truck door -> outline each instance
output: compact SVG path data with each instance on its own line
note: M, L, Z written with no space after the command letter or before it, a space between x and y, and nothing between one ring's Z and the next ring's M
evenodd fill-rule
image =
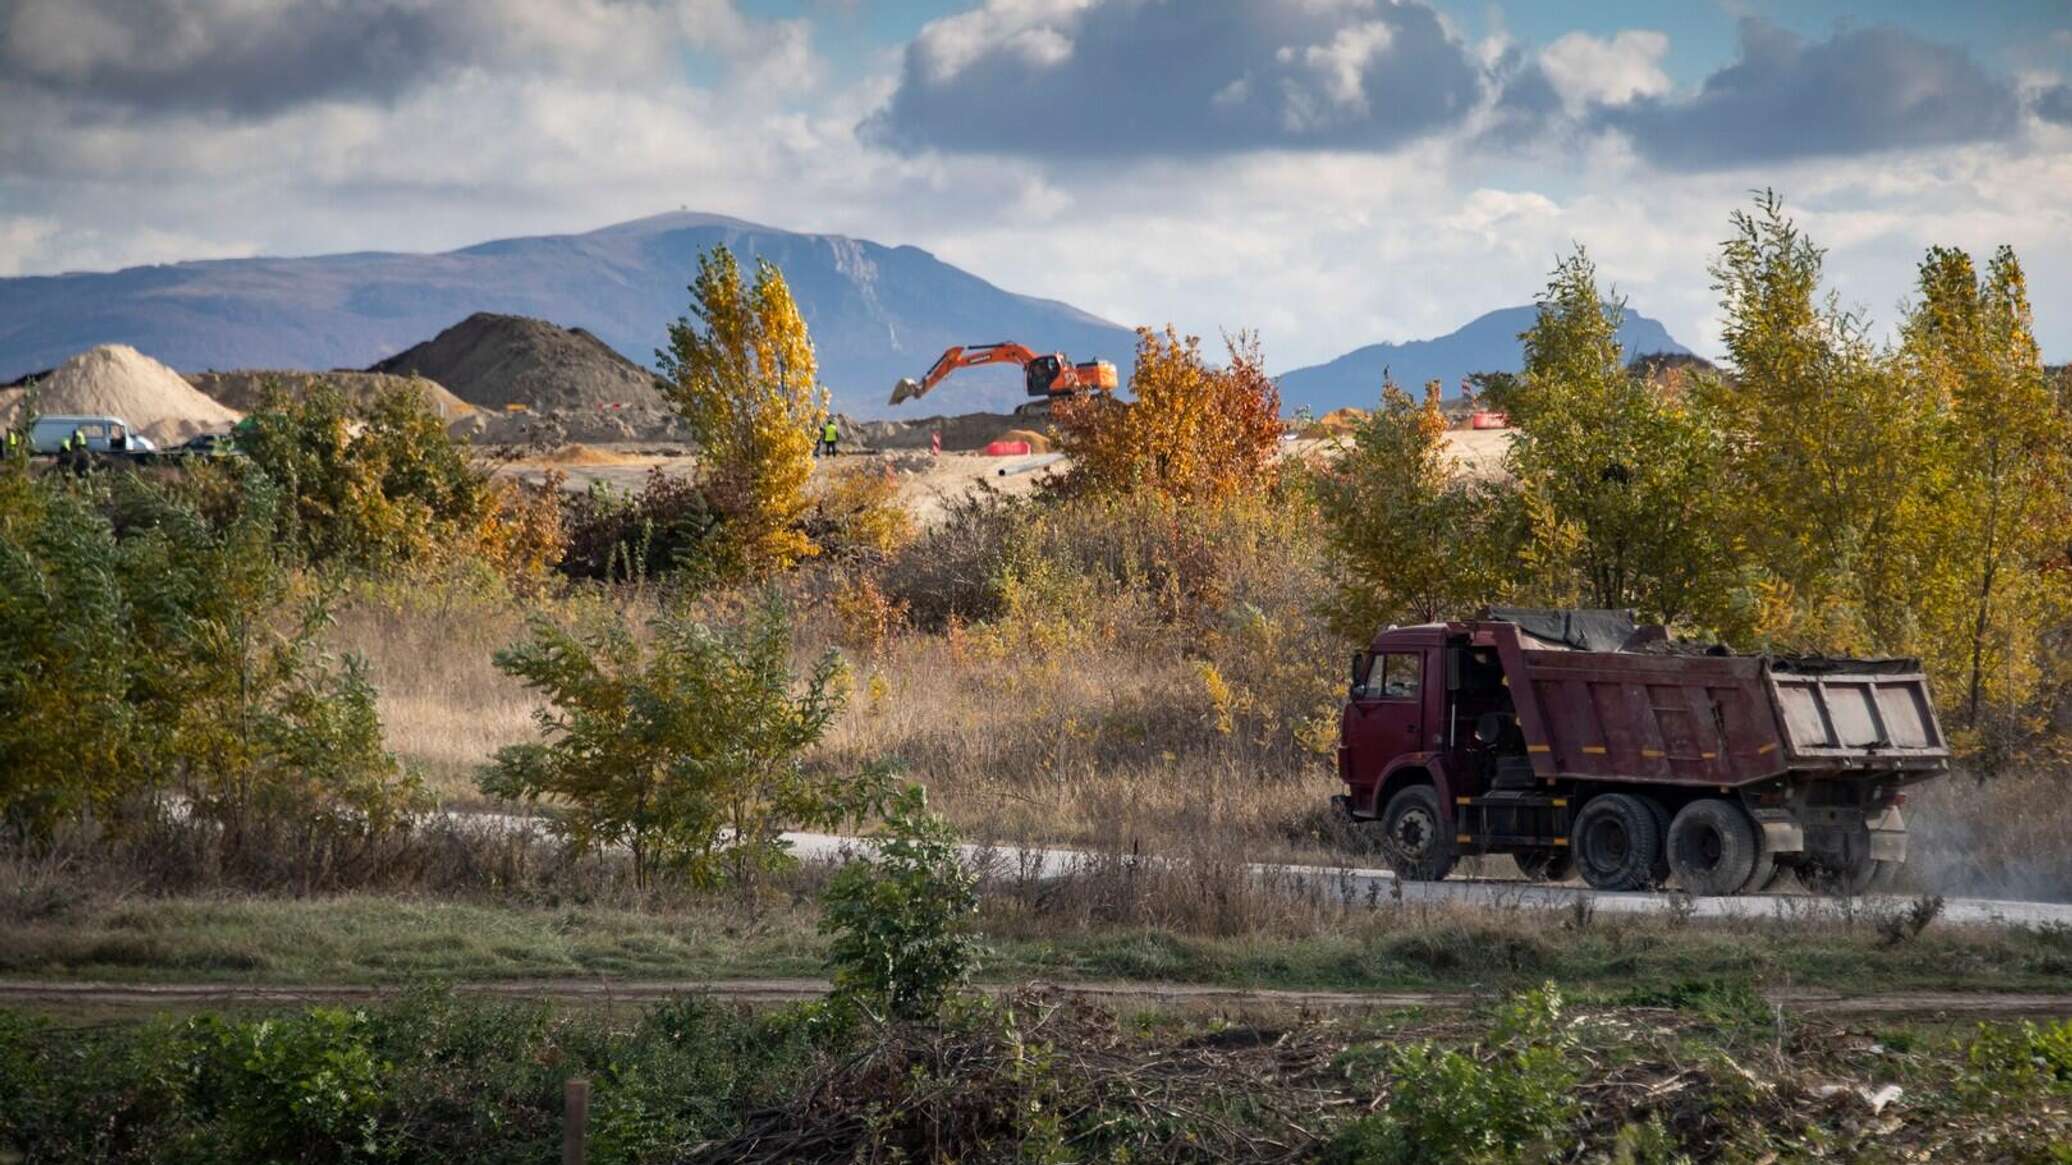
M1352 781L1370 789L1391 761L1404 754L1425 751L1423 740L1424 704L1424 652L1417 650L1377 653L1373 658L1365 682L1355 687L1351 695L1353 741L1356 766Z

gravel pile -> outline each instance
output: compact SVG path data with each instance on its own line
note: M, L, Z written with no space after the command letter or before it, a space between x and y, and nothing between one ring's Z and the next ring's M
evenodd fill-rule
M9 412L32 406L38 415L112 415L126 420L132 428L164 446L175 445L201 433L227 431L243 415L202 393L172 369L126 345L103 345L74 356L27 388L27 399L16 397Z

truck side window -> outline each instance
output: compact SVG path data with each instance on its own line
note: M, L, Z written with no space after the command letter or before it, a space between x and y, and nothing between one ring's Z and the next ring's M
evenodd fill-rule
M1381 657L1377 668L1379 683L1370 678L1369 691L1384 698L1397 699L1416 698L1421 684L1423 659L1421 654L1401 654L1391 653Z

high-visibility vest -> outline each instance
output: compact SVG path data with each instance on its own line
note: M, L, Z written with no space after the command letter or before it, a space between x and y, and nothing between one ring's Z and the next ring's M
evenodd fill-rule
M824 440L831 443L838 441L839 433L837 425L833 422L829 422L824 426L823 433Z

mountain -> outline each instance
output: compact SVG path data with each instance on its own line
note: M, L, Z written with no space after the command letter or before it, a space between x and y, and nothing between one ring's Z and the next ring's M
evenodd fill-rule
M1522 368L1523 356L1519 335L1534 325L1537 308L1530 305L1491 311L1446 336L1397 344L1383 343L1364 346L1326 363L1293 370L1277 377L1285 407L1290 410L1306 405L1319 414L1345 406L1371 408L1379 398L1385 370L1396 383L1417 394L1428 380L1439 379L1447 396L1458 396L1462 379L1474 372L1516 372ZM1659 322L1628 309L1617 337L1627 359L1658 353L1689 354Z
M1133 332L1057 301L1013 294L910 246L892 247L842 236L795 233L716 215L684 212L660 215L580 234L504 239L441 254L367 253L191 262L118 271L0 279L0 381L46 368L98 343L127 343L184 372L242 368L321 369L371 366L481 311L532 317L588 332L643 367L666 342L667 324L685 314L699 253L726 243L747 268L763 257L781 268L817 342L821 374L843 410L869 417L936 411L1000 411L1024 401L1018 369L997 367L962 371L921 405L890 409L885 403L897 378L921 375L947 346L1009 339L1083 359L1100 355L1129 371Z

